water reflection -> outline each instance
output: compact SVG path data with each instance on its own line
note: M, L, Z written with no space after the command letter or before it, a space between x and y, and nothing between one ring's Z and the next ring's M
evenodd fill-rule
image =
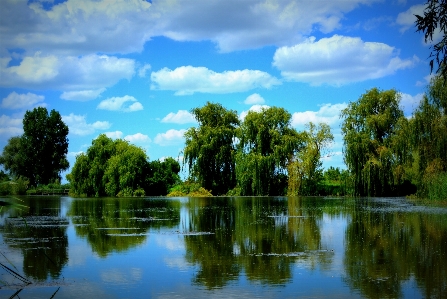
M258 198L221 198L217 199L201 198L193 198L188 201L190 224L192 229L198 231L211 231L210 235L191 236L185 237L186 251L186 257L188 261L200 266L194 281L204 285L208 288L222 287L230 281L238 278L242 270L250 281L258 281L264 284L280 285L289 282L292 277L291 266L299 259L309 264L330 264L332 255L330 251L321 247L321 240L320 227L318 223L322 216L322 201L304 201L300 198L278 198L270 197Z
M447 219L445 214L433 213L416 213L409 204L399 206L397 202L390 201L386 203L366 200L358 203L357 208L352 210L352 220L348 225L346 233L346 249L344 262L347 276L346 281L352 288L360 290L366 298L397 298L402 297L402 284L414 277L426 298L444 298L447 294Z
M88 199L76 199L72 201L68 213L75 227L76 234L81 237L86 239L91 246L92 250L97 253L100 257L105 257L112 252L124 252L145 242L147 235L149 229L159 229L162 227L174 227L178 225L179 221L179 202L153 199L149 200L141 198L90 198Z
M447 209L415 207L402 199L382 199L356 200L291 197L227 197L205 198L63 198L26 198L29 210L12 210L4 208L0 213L0 232L6 245L0 249L13 263L22 267L23 275L34 280L49 281L67 277L65 281L76 281L74 285L62 285L56 297L71 298L85 291L120 297L140 297L147 293L154 297L162 294L172 297L188 294L192 297L207 297L214 294L254 297L273 297L326 296L374 298L393 298L410 297L443 298L447 293ZM76 263L74 257L69 263L68 258L79 256L81 251L83 255L83 263ZM45 297L49 299L56 289L52 290ZM11 251L2 250L7 246Z
M3 238L6 244L14 248L19 248L23 255L23 272L26 277L41 281L46 280L49 278L56 279L60 277L62 269L68 262L68 241L66 231L68 225L68 221L65 217L61 217L61 202L59 199L43 198L38 201L26 201L25 203L30 209L14 210L6 211L8 216L2 224Z

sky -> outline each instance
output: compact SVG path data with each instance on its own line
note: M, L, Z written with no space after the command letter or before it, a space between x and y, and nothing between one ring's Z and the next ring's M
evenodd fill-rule
M420 101L430 79L429 55L431 50L422 33L416 31L414 14L423 14L425 1L395 0L89 0L1 0L0 5L0 151L7 143L9 138L23 134L22 122L25 112L40 106L58 111L69 128L69 147L67 157L72 168L78 154L85 152L99 134L124 139L144 149L151 160L173 157L182 161L184 144L183 132L197 124L190 111L209 102L218 103L230 110L235 110L242 121L247 112L275 106L284 108L292 115L291 125L301 132L309 122L330 124L334 142L323 157L323 166L344 168L340 113L350 102L356 101L371 88L394 89L400 93L403 112L408 118Z

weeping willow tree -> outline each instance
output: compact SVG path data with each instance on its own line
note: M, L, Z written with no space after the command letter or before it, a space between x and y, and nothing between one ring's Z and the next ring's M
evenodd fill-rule
M215 195L226 194L228 190L233 189L236 183L235 166L235 152L234 139L236 132L236 128L239 123L236 111L225 109L222 105L208 102L204 107L192 109L192 113L199 124L198 128L190 128L185 134L186 142L184 150L184 160L189 167L190 174L194 180L201 184L202 187L211 191Z
M406 159L405 148L409 146L399 138L398 132L402 132L405 125L403 113L399 107L400 96L398 92L394 90L382 91L374 87L362 95L357 102L352 102L342 111L341 116L343 118L342 129L344 144L344 160L348 168L354 177L354 194L361 196L381 196L395 194L396 188L396 168L402 169Z
M411 144L414 149L414 166L416 169L416 180L418 187L418 196L436 199L447 199L447 86L443 78L439 76L432 79L426 93L419 105L416 109L410 123L411 135Z
M294 196L299 195L316 195L318 182L322 179L322 163L321 158L334 138L331 132L328 124L321 123L317 126L311 122L306 125L306 129L303 134L304 144L304 148L295 155L289 163L287 168L289 177L288 182L288 195Z
M272 107L267 109L263 109L259 112L249 111L243 122L238 130L238 135L239 140L236 158L236 168L237 184L240 189L241 195L280 195L284 194L287 187L287 166L290 159L302 146L303 140L302 136L294 129L290 126L291 116L284 108Z

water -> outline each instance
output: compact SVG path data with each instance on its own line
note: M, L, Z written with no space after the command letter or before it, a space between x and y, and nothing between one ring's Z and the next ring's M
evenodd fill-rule
M286 197L178 198L126 198L76 199L69 197L24 197L24 204L30 208L3 207L0 213L0 263L33 283L28 285L13 275L4 266L0 267L0 297L8 298L16 294L22 298L283 298L447 298L447 209L417 206L399 198L360 199L356 200Z

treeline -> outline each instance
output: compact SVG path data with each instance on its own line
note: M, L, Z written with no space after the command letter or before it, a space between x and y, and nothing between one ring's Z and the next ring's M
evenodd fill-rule
M402 195L415 193L417 197L430 199L447 200L447 86L445 80L440 77L433 77L422 100L409 119L405 117L399 107L400 95L395 90L381 91L375 88L368 91L360 97L357 102L350 103L346 109L342 111L341 116L343 120L342 129L344 144L344 159L351 176L354 196L379 196Z
M173 186L181 181L178 174L180 171L180 164L172 158L167 158L162 162L158 160L150 161L143 149L131 144L127 141L121 139L113 140L102 133L99 137L92 141L92 145L88 148L86 154L83 153L77 156L75 164L72 169L71 173L67 175L67 179L70 183L72 194L79 196L116 196L120 197L137 196L157 196L166 195Z

